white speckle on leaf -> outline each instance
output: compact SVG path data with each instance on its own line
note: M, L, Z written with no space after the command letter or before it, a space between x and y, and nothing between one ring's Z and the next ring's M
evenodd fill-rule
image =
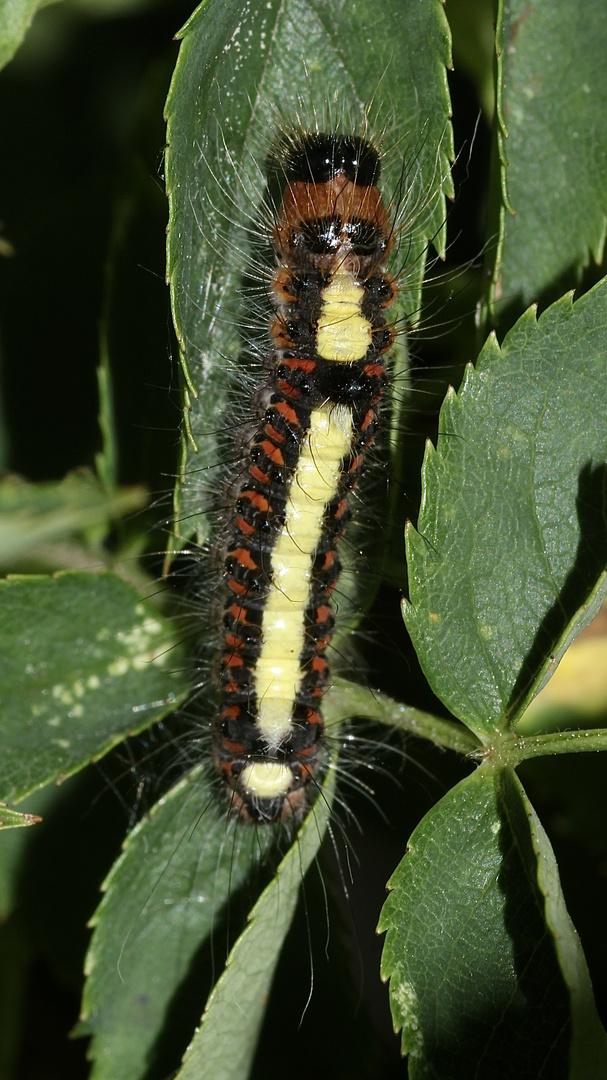
M78 699L85 699L88 690L97 690L101 685L101 679L96 675L91 675L85 680L81 678L75 679L71 685L67 686L61 683L55 684L51 689L52 698L57 702L63 705L72 707L68 714L71 718L84 716L84 706L78 703ZM33 716L38 716L46 712L45 708L34 704L31 711ZM53 727L62 721L58 715L46 721ZM128 670L128 660L121 658L120 663L126 665Z
M162 665L166 662L166 654L164 650L158 652L158 644L156 640L163 632L163 626L157 619L147 616L142 623L136 625L127 631L121 631L116 634L116 639L122 646L126 647L127 657L121 658L109 666L110 674L125 674L129 666L134 670L141 670L151 663ZM123 666L121 671L115 666L121 662ZM128 666L124 667L125 661Z
M410 982L399 982L395 985L394 977L390 985L390 991L397 1009L403 1020L403 1033L408 1052L414 1051L419 1054L423 1046L423 1036L420 1029L419 1014L419 1005L415 989Z
M416 1027L418 1026L417 1010L418 1006L416 993L412 984L408 982L400 982L394 989L391 983L392 993L402 1015L406 1017L410 1023Z
M151 639L162 632L162 625L155 619L148 617L142 623L135 626L129 631L121 631L117 633L116 638L120 643L126 645L132 653L139 652L149 649L151 645Z
M109 664L107 670L109 675L113 677L122 676L128 672L130 665L128 659L125 657L121 657Z
M55 684L52 688L51 692L54 699L65 705L71 705L74 700L73 694L71 692L64 684Z

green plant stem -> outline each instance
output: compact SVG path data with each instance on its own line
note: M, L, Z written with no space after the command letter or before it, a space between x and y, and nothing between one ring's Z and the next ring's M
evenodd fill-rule
M607 728L586 730L564 731L529 737L516 737L494 748L494 752L504 764L516 765L527 759L546 755L607 750Z
M497 743L483 751L481 744L472 733L454 721L446 720L428 712L400 704L385 694L341 679L336 679L325 699L325 711L328 722L332 725L355 716L369 719L395 727L431 741L438 745L467 755L497 757L502 764L514 766L530 758L558 754L607 750L607 728L556 732L537 736L525 737L510 733Z
M331 725L354 716L363 717L398 728L431 741L437 745L465 754L476 754L482 749L479 740L465 728L454 721L446 720L424 711L401 704L383 693L340 679L336 679L327 694L324 709L327 720Z

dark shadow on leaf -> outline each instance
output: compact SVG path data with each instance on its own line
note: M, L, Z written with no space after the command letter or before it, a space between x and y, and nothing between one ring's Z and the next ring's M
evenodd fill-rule
M428 995L424 1007L428 1009L420 1024L424 1036L423 1047L412 1050L410 1073L415 1077L490 1080L568 1080L571 1030L569 993L561 973L553 939L546 926L543 897L537 883L537 864L527 814L513 770L503 769L495 792L500 825L498 837L487 838L486 858L494 865L501 896L493 891L493 881L489 881L488 892L476 891L473 874L470 878L469 914L463 911L459 928L465 947L476 941L477 951L467 953L472 970L462 967L463 990L454 979L444 988L445 1016L442 1022L432 995ZM462 1009L456 1012L451 995L462 994ZM496 921L500 926L499 941L492 938ZM466 858L462 863L463 876L469 875Z
M496 329L501 342L533 300L537 303L538 317L551 305L559 300L567 291L576 290L576 299L585 294L601 280L605 272L605 262L598 264L593 263L581 269L575 260L552 282L543 289L538 295L525 299L520 292L511 292L500 301L497 317L492 320L492 327Z
M553 938L546 924L544 910L544 898L539 889L537 874L537 856L533 845L529 822L520 791L512 773L504 769L499 790L499 810L501 819L500 844L502 859L498 880L504 899L504 925L511 942L516 988L505 1005L503 1015L497 1018L490 1042L510 1056L509 1042L514 1039L519 1046L526 1047L524 1071L516 1075L556 1080L568 1076L569 1044L571 1036L571 1026L569 994L560 968Z
M582 469L579 476L576 506L579 528L579 541L572 568L568 574L561 590L539 627L529 653L524 662L508 703L507 712L510 716L516 715L531 686L535 681L548 656L554 652L558 642L579 609L586 603L600 576L607 566L607 466L604 462L594 468L589 461Z
M249 912L258 895L274 876L279 856L279 849L275 847L263 863L252 861L248 880L230 896L226 905L218 911L213 930L192 953L187 972L177 987L168 1005L156 1039L147 1051L145 1061L147 1066L141 1080L168 1080L178 1071L183 1055L199 1024L208 995L222 972L231 949L239 935L245 928ZM147 999L142 995L142 1006L147 1006Z

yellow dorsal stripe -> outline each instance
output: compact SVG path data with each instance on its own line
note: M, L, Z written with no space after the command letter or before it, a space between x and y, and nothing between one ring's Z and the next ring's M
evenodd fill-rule
M321 309L317 325L316 348L318 353L322 358L338 362L354 362L364 357L372 342L372 326L361 312L364 290L350 271L343 269L336 272L331 278L330 282L321 292Z
M290 730L294 699L301 681L300 658L304 645L305 611L309 601L312 573L312 557L319 543L325 508L337 492L342 460L349 454L353 430L352 414L349 408L328 403L312 411L309 429L302 446L299 459L288 493L285 521L271 556L271 585L262 618L262 649L255 667L255 687L257 699L257 724L270 748L276 748Z

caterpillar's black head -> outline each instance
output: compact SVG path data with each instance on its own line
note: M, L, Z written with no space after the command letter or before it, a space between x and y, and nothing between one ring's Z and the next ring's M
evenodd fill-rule
M381 170L379 155L372 145L361 136L356 136L322 133L301 133L283 138L274 156L274 170L278 167L276 163L280 161L280 171L287 182L299 181L318 184L327 182L339 173L344 173L349 181L364 188L378 184Z

